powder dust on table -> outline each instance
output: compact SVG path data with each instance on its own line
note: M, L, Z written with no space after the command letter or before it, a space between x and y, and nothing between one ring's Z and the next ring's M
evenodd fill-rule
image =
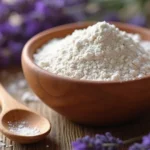
M3 84L10 94L11 94L16 98L22 101L23 102L38 102L40 100L33 92L29 87L26 80L25 80L24 76L22 72L10 73L8 71L4 70L2 71L1 72L0 77L2 81Z
M35 62L37 65L46 70L57 75L76 79L85 80L111 81L120 81L133 80L137 78L141 78L146 76L150 74L150 53L146 50L141 45L139 41L141 36L130 34L120 30L116 27L106 22L98 22L98 23L85 29L80 30L76 30L70 35L62 39L55 39L47 43L40 48L34 56Z

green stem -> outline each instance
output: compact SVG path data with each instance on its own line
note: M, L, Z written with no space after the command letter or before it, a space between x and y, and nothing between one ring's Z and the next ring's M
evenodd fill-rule
M141 140L143 136L139 136L137 137L136 137L123 141L123 144L130 144L134 142L139 141Z
M104 147L116 147L121 146L119 144L111 143L106 143L102 144L103 146Z
M141 140L143 136L139 136L137 137L136 137L123 141L123 145L134 143L134 142L139 141ZM114 143L104 143L103 146L106 147L116 147L121 146L121 145Z

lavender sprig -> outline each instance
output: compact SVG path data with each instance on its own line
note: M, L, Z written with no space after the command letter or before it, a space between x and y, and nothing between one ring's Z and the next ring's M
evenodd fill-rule
M143 135L142 142L140 143L135 143L129 147L129 150L150 150L150 132L148 135L144 136Z
M77 140L78 141L72 142L72 146L73 150L117 150L119 146L121 146L123 143L123 141L118 138L112 136L111 133L107 132L108 133L104 133L106 134L104 135L99 134L95 135L95 137L86 136Z
M77 139L76 141L72 142L72 150L117 150L122 146L126 145L127 144L131 144L138 141L142 139L142 136L132 138L124 141L120 139L113 136L112 135L112 134L108 132L103 135L100 134L96 134L95 137L86 136L82 138ZM148 136L144 136L143 138L143 142L141 144L137 143L134 144L129 147L129 150L150 150L150 133Z

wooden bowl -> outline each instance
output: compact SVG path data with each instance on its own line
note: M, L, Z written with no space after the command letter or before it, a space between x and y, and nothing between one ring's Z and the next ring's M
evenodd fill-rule
M93 22L84 22L82 23L76 23L62 26L50 29L40 33L32 38L25 46L23 50L22 57L22 65L25 76L30 86L33 90L41 99L44 102L50 107L59 113L65 116L69 119L76 122L84 124L95 125L107 125L119 123L132 119L138 116L150 107L150 77L139 79L133 81L115 82L108 82L79 80L62 77L56 75L48 72L42 69L35 64L33 59L33 55L36 51L40 47L51 39L56 38L61 38L67 35L72 33L76 29L81 29L93 24ZM122 30L133 33L139 33L144 40L150 40L150 30L142 28L125 24L117 23L113 23Z

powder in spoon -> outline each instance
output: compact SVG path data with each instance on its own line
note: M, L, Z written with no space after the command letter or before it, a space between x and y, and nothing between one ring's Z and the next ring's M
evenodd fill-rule
M17 122L13 122L9 121L8 124L9 131L14 133L15 134L27 136L34 136L39 134L40 132L40 130L36 127L30 127L28 123L29 122L23 121Z

